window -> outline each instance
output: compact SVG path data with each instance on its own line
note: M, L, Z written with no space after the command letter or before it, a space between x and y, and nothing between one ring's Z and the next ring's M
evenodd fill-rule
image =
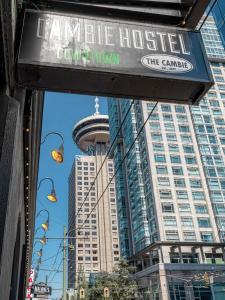
M188 204L179 204L178 207L179 207L179 211L182 212L190 212L191 210L190 209L190 205Z
M213 240L213 238L212 233L208 232L201 232L201 240L204 242L212 242Z
M211 191L211 198L213 202L222 202L223 200L223 196L221 192L219 191Z
M191 156L189 157L190 156L185 156L186 165L187 164L197 164L196 159L196 158Z
M165 155L160 154L156 154L155 156L154 154L155 160L155 162L159 162L161 163L164 162L162 163L166 162L166 160Z
M162 205L162 212L167 213L173 213L174 211L174 207L172 203L164 203L160 204Z
M178 231L171 230L171 231L169 230L167 230L165 231L166 235L166 239L169 240L178 241L179 239Z
M173 168L172 166L173 175L183 175L183 171L182 167L174 166Z
M153 147L153 151L157 151L156 152L160 151L164 151L164 145L162 144L155 144L154 142Z
M168 147L170 152L179 152L179 148L177 144L169 144Z
M217 125L222 126L220 125L225 125L225 122L223 118L215 118L215 121L216 125Z
M176 191L177 199L182 200L188 200L188 196L187 191L186 191L180 190L182 191Z
M204 214L208 213L206 205L195 205L195 209L197 214Z
M191 188L201 188L202 187L201 180L195 179L190 179L190 182Z
M188 121L187 116L183 114L181 115L177 115L178 124L179 123L184 123Z
M187 168L188 172L188 175L191 176L199 176L200 175L199 170L198 168L190 167Z
M176 218L175 216L165 216L163 217L165 226L176 226L177 225Z
M209 228L210 227L210 223L209 218L198 218L198 223L199 227L204 228Z
M178 113L185 113L186 111L185 112L185 107L180 105L175 105L175 111Z
M216 170L214 167L205 167L206 172L209 177L217 177Z
M166 121L172 122L173 120L173 118L171 114L163 114L163 120Z
M168 178L166 177L158 177L158 185L161 186L170 186L170 183Z
M202 191L194 191L196 192L192 192L193 199L196 200L204 200L205 199L204 194Z
M168 131L174 132L175 131L175 127L174 127L173 123L164 123L165 130Z
M161 110L164 112L171 112L171 106L169 105L161 105Z
M180 156L178 155L171 155L170 157L171 163L173 163L180 164L181 162Z
M183 232L184 240L187 241L196 241L196 237L195 232L191 231L185 231Z
M185 227L193 227L193 221L191 217L181 217L181 225Z
M206 260L208 264L224 264L223 254L217 253L207 253L205 254L206 256Z
M190 132L189 126L179 125L179 131L182 132Z
M219 167L217 167L217 172L219 177L225 177L225 168Z
M157 167L156 165L156 170L157 174L168 174L168 172L167 167L162 165L158 165Z
M205 133L205 129L204 125L195 125L196 132L199 133Z
M161 130L160 125L159 123L150 123L150 127L152 131L160 131Z
M183 135L182 133L181 138L182 142L185 143L189 143L187 144L192 143L192 139L190 135Z
M151 133L152 142L153 141L160 142L164 139L162 139L162 134L158 133Z
M225 213L225 208L224 204L215 204L214 206L216 213L216 214L220 215L224 215Z
M172 195L170 190L159 190L160 195L160 199L172 199Z
M153 113L151 116L151 120L159 120L159 115L157 113Z
M185 187L186 186L185 181L184 179L180 178L176 178L175 180L174 178L174 183L176 187Z
M185 153L194 153L194 149L193 146L183 146L184 152Z
M168 141L177 141L177 138L175 134L168 133L166 134L167 140Z

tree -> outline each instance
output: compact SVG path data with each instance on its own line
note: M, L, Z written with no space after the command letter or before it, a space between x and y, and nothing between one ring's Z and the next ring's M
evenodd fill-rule
M112 273L108 273L104 272L98 274L95 281L94 285L89 289L89 300L98 300L103 299L103 295L104 287L108 287L110 294L110 300L134 300L138 292L138 287L136 281L132 277L132 273L134 273L134 268L129 266L129 265L125 260L121 260L114 269Z

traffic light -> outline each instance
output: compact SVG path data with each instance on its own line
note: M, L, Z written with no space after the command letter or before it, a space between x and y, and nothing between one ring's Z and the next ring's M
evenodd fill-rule
M104 289L104 298L109 298L109 289L110 288L106 287Z
M209 276L207 272L205 272L204 275L203 279L204 278L205 287L208 287L210 284L210 280Z
M80 299L85 299L85 291L82 287L80 290Z

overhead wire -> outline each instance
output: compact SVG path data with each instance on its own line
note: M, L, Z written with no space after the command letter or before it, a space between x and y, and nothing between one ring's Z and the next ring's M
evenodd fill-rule
M156 102L148 116L145 121L142 125L137 134L133 142L128 150L121 161L118 167L114 173L114 174L110 179L106 187L103 191L101 195L102 196L100 196L85 220L79 228L79 230L83 228L85 224L93 212L94 210L98 205L102 197L108 188L112 181L113 180L120 169L120 167L123 163L128 155L132 149L138 138L148 121L150 117L154 111L158 103L159 102Z

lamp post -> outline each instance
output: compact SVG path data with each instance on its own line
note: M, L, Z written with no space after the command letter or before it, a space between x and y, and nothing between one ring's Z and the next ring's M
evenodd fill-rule
M37 191L38 190L39 190L41 185L43 181L47 180L51 182L51 187L52 185L51 192L51 193L47 195L47 199L52 202L57 202L57 198L55 190L54 183L53 179L49 177L44 177L46 178L41 179L38 185Z
M51 135L55 135L59 136L62 142L59 147L60 148L57 148L51 151L51 155L54 161L56 161L58 163L62 163L64 159L64 141L63 137L60 133L56 132L48 132L50 133L46 134L41 142L41 144L44 144L45 140L46 142L47 137Z
M46 232L49 228L49 211L45 209L41 209L43 210L40 210L36 216L36 218L38 218L42 212L46 212L47 214L47 220L43 223L41 224L41 228ZM36 231L35 232L36 234Z

